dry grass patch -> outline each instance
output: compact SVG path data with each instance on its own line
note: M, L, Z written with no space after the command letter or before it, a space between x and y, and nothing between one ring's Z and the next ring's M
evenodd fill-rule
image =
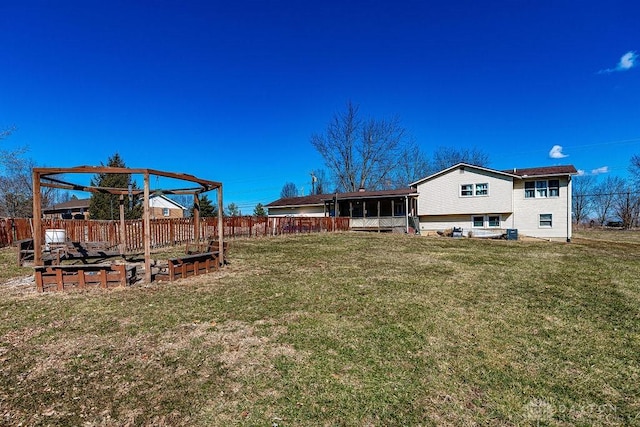
M221 272L180 281L114 291L94 291L44 295L4 292L0 301L0 424L49 425L344 425L367 426L398 425L561 425L640 425L640 248L637 244L589 239L568 244L424 238L399 235L340 233L235 241L230 265Z

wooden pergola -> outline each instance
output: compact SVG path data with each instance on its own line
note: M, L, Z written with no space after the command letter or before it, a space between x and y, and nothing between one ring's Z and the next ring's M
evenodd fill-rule
M200 222L199 205L199 194L213 190L217 190L218 216L218 238L220 263L224 265L224 236L222 210L223 202L222 183L198 178L192 175L148 169L95 166L80 166L67 168L33 168L33 212L34 266L43 266L42 242L43 244L42 222L41 188L45 187L94 193L106 193L120 196L120 228L121 252L125 252L125 233L124 202L125 196L143 195L144 254L145 280L150 283L152 279L151 268L151 255L150 212L149 200L151 194L166 194L193 195L194 201L193 217L194 221L194 237L199 236ZM142 175L144 183L143 189L121 188L114 188L80 185L60 179L61 174L65 176L73 174L119 174ZM150 188L151 176L174 179L182 182L196 184L191 187L170 189Z

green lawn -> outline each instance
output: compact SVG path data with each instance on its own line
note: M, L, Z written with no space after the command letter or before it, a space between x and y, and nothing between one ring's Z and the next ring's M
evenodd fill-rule
M637 240L596 239L587 232L575 236L574 243L522 242L419 237L390 234L321 234L233 241L230 264L223 272L167 284L140 285L124 290L38 294L0 285L0 425L115 425L396 426L486 425L541 426L640 425L640 247Z

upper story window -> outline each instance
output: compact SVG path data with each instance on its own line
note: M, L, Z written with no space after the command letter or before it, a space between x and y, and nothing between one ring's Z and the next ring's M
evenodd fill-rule
M488 196L488 183L479 183L477 184L462 184L460 187L460 197L482 196Z
M480 184L476 184L475 187L475 195L478 196L483 196L488 195L488 183L482 183Z
M163 216L168 217L170 214L169 208L163 208Z
M559 180L555 179L556 180L549 180L527 181L525 183L525 198L536 198L559 197L559 191L560 185Z

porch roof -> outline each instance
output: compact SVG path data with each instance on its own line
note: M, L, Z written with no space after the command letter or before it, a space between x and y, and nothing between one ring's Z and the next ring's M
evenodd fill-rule
M415 189L409 188L402 189L352 192L340 193L332 193L299 197L283 198L277 200L266 205L267 208L291 207L312 206L322 206L325 202L332 201L335 197L339 200L385 199L393 199L391 198L410 196L417 197L418 195Z

